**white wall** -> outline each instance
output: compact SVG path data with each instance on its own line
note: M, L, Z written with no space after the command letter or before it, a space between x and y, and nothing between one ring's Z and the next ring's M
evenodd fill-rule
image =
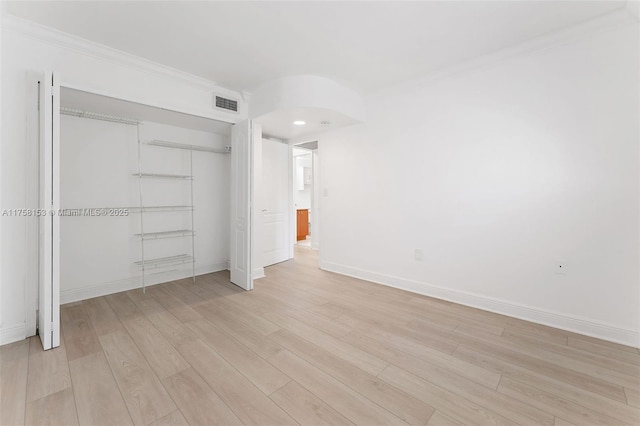
M483 68L392 90L367 102L368 123L320 136L322 189L328 191L322 199L322 267L423 293L637 346L639 329L639 104L638 27L636 22L521 54ZM565 275L556 274L556 262L565 264ZM422 250L422 261L414 260L415 250Z
M238 117L219 112L212 107L213 91L242 99L240 95L214 86L210 82L71 37L4 16L2 24L2 62L1 77L2 93L1 106L2 112L0 158L0 209L36 208L37 202L37 150L29 134L35 126L27 121L27 111L35 107L37 98L29 91L28 72L49 69L59 71L64 85L188 113L234 121L246 116L246 106ZM37 275L32 272L37 268L36 248L33 242L33 221L23 217L0 217L1 238L0 245L1 258L0 283L0 345L23 338L30 332L25 318L35 318L35 312L27 312L27 308L32 302L25 289L34 288Z
M61 207L67 209L139 206L138 178L132 175L138 172L137 135L135 126L66 116L62 116L61 137ZM61 216L61 304L140 287L140 268L133 263L141 259L140 238L134 235L140 233L140 213L130 209L128 216ZM158 147L142 144L141 149L142 172L191 175L190 155L193 155L194 223L192 228L190 211L144 213L144 233L182 229L195 229L196 274L225 270L229 252L229 155ZM141 181L143 205L191 205L190 180L145 178ZM168 140L180 143L222 148L230 142L226 136L147 122L140 126L141 138ZM192 253L191 237L146 240L145 244L145 259ZM192 275L191 263L148 270L145 279L146 286Z

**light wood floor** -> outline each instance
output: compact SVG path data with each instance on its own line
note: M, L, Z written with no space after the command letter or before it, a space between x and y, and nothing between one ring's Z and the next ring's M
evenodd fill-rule
M231 424L283 425L352 424L473 425L496 424L546 425L640 425L640 354L638 350L318 270L315 251L297 247L296 259L268 268L268 277L257 281L253 292L242 292L230 283L226 272L200 276L196 285L187 279L148 288L146 295L137 290L66 305L61 308L63 340L61 347L44 353L37 337L0 348L1 424L109 424L198 425Z

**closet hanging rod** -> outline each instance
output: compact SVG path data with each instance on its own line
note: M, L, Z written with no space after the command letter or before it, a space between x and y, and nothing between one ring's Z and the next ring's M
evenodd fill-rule
M64 107L60 107L60 113L66 115L78 117L111 122L130 125L138 125L140 122L137 120L121 117L98 113L90 112L72 108Z
M228 154L232 151L230 147L226 147L223 149L194 145L185 144L167 141L159 140L152 140L146 142L146 144L156 146L189 150L194 151L198 151L211 152L221 154Z

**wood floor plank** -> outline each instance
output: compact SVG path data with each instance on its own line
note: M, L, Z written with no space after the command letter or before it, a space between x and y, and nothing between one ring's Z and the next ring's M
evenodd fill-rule
M429 362L398 350L379 341L355 334L350 334L350 340L363 348L371 351L394 365L401 365L403 369L437 386L463 398L521 424L551 425L554 417L540 410L523 403L506 395L501 395L492 388L484 386L465 376L466 372L473 371L461 364L459 369L454 368L448 369Z
M73 392L72 388L69 388L50 394L42 398L27 403L25 424L30 425L49 425L53 426L66 425L72 426L79 424L77 418Z
M133 423L121 394L103 352L101 351L69 362L69 366L72 380L79 423L85 425L111 425L115 426L124 425L132 425Z
M338 318L342 315L346 314L350 311L348 309L335 305L329 302L321 305L315 305L307 309L307 311L320 315L332 320L336 320Z
M578 422L580 424L588 425L629 426L628 424L590 409L579 404L574 403L560 396L543 391L526 384L507 378L503 378L498 388L499 392L509 395L526 403L537 407L556 416Z
M206 275L196 277L196 283L194 284L192 280L186 281L182 281L177 284L178 285L187 291L196 295L200 301L198 303L203 303L220 298L220 295L214 290L212 286L206 284L209 280Z
M489 354L473 350L465 345L461 345L454 355L486 367L501 374L503 378L510 378L530 385L536 388L549 393L561 396L576 403L592 408L597 408L598 411L610 413L612 417L631 424L640 424L640 411L624 403L584 389L578 386L568 384L518 366L509 364L493 357Z
M407 424L399 418L327 374L314 366L288 351L283 351L268 360L275 366L301 385L335 409L352 422L358 424L376 425L385 424Z
M191 368L161 380L188 423L194 425L226 425L241 424L240 420L201 377Z
M29 356L29 340L24 340L0 347L0 425L19 425L25 423L25 410L27 395L27 383Z
M131 318L143 316L142 312L137 306L126 294L127 293L121 292L123 293L117 293L106 296L105 297L112 309L121 321L123 321Z
M624 389L628 404L634 407L640 408L640 391L624 388L626 389Z
M322 401L313 394L295 382L293 380L272 394L270 398L275 402L297 421L302 425L352 425L354 424Z
M184 283L184 280L179 280L169 285L163 285L162 288L164 291L178 299L182 302L190 306L199 305L199 304L207 302L207 300L198 295L190 291L184 286L179 284ZM188 285L189 286L194 286L190 279Z
M123 327L114 311L112 309L105 297L100 297L81 301L90 319L95 331L98 336L111 333L119 330L123 330Z
M321 347L339 357L358 365L363 369L373 375L379 374L389 363L369 353L353 346L343 341L288 316L284 315L279 312L268 312L263 315L269 319L284 328Z
M556 416L554 426L579 426L575 424L567 421Z
M614 359L634 365L640 364L640 353L621 345L615 346L597 343L587 340L574 337L568 337L568 346L580 349L592 353L604 356L610 359Z
M430 405L448 416L468 425L512 425L514 422L494 412L453 393L442 389L415 375L401 369L395 365L391 365L378 376L388 383L399 388Z
M77 304L72 306L66 305L61 306L60 311L60 319L64 335L67 357L69 361L91 354L102 352L98 338L83 304Z
M569 333L568 340L568 344L577 345L592 344L588 347L592 347L595 345L612 349L619 351L640 355L640 348L633 347L603 340L596 338L584 335L580 335L573 333Z
M393 336L383 332L377 332L369 331L362 336L370 339L379 343L378 348L385 344L388 348L387 353L390 353L392 349L411 355L417 358L422 359L435 366L458 374L470 380L492 389L496 388L500 379L500 375L465 361L461 361L449 354L438 351L422 345L420 341L399 336Z
M267 320L264 318L255 314L251 311L247 312L242 305L233 301L242 296L237 296L234 298L220 298L209 302L205 305L207 309L217 312L232 321L240 323L249 326L264 335L270 334L281 328L272 322Z
M548 363L568 369L623 387L629 387L640 390L640 365L628 366L615 360L604 360L599 357L579 353L564 345L559 345L549 342L537 343L537 339L531 339L517 333L505 332L506 337L496 338L485 338L484 342L505 346L504 340L510 340L517 343L512 347L530 356L543 360Z
M321 296L307 292L299 288L291 288L291 286L282 286L278 280L267 277L259 280L265 284L264 286L256 286L257 291L263 291L267 294L282 299L286 298L290 304L294 304L300 309L305 309L315 305L321 305L326 303L330 300L327 297Z
M153 370L160 379L167 377L189 368L189 365L169 342L151 322L149 319L143 316L136 316L122 322L130 336L131 336Z
M232 335L227 334L208 321L203 320L186 323L198 336L229 363L233 366L257 387L267 395L269 395L290 381L290 378L267 362L248 348L234 339Z
M433 415L428 421L427 426L465 426L463 423L459 422L444 414L437 410Z
M451 330L439 328L432 323L428 322L414 320L403 324L396 321L386 321L385 317L377 316L374 310L363 309L356 312L351 312L348 314L341 316L338 320L350 325L356 331L364 333L375 331L399 338L403 337L421 341L422 346L423 345L442 352L449 353L453 353L458 344L450 335Z
M353 330L353 329L337 321L332 320L311 312L308 310L287 310L282 313L286 315L310 326L318 329L336 338L341 338Z
M629 362L623 361L607 356L597 354L567 345L561 345L536 338L529 337L520 333L507 330L502 336L502 338L528 350L532 349L537 353L541 353L544 357L546 352L551 352L567 358L587 364L602 370L601 374L623 375L633 379L636 384L640 384L640 357L637 357L636 362Z
M218 312L210 310L206 306L202 305L195 308L205 318L217 326L224 331L234 336L234 338L252 350L263 358L268 358L282 351L283 348L250 326L244 324L230 319L224 315Z
M176 410L148 425L151 426L189 426L189 422L185 419L180 410Z
M194 321L195 320L203 318L183 301L175 297L166 291L164 289L172 284L170 283L166 284L151 287L147 290L153 297L171 313L182 322Z
M286 330L280 330L270 336L274 340L302 359L306 361L389 411L409 424L418 425L424 425L433 413L434 409L425 403L386 383L349 362L336 357L318 346L304 340Z
M531 354L521 348L517 348L502 341L492 341L485 336L481 338L466 336L461 342L475 350L486 353L497 359L550 377L555 378L617 400L626 403L623 387L619 385L584 372L570 368L568 360L560 364L547 359L544 355L531 348Z
M168 340L175 346L185 342L197 339L197 336L171 313L165 310L147 316L152 323L165 337Z
M183 356L229 407L240 420L247 425L282 424L296 424L296 422L262 392L250 382L206 344L200 340L196 340L179 345L178 349Z
M486 324L472 324L474 325L464 323L457 326L455 329L459 332L469 333L478 335L487 334L495 335L500 336L504 333L504 328L497 326L489 326Z
M66 353L66 348L64 342L64 336L61 336L61 345L56 348L44 351L38 336L30 337L29 359L27 389L27 401L33 401L71 387L71 381Z
M125 293L137 306L144 314L148 316L157 313L167 311L148 291L143 293L141 289L133 289L135 290L130 290Z
M130 414L135 424L147 424L159 419L177 408L145 359L129 335L121 331L117 331L100 337L100 341L119 388L127 405Z

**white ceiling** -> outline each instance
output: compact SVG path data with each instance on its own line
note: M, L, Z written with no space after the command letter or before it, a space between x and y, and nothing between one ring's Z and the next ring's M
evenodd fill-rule
M327 109L307 107L298 107L300 108L280 109L254 119L256 121L261 124L263 133L272 136L284 139L291 139L332 129L338 128L357 123L354 119L338 112L333 110ZM298 126L292 123L295 121L304 121L305 125Z
M521 43L536 37L595 17L625 6L625 1L522 1L342 2L172 2L132 1L32 2L7 2L7 12L132 54L206 78L231 89L251 91L264 82L289 75L310 74L328 77L367 95L391 85L462 61Z

